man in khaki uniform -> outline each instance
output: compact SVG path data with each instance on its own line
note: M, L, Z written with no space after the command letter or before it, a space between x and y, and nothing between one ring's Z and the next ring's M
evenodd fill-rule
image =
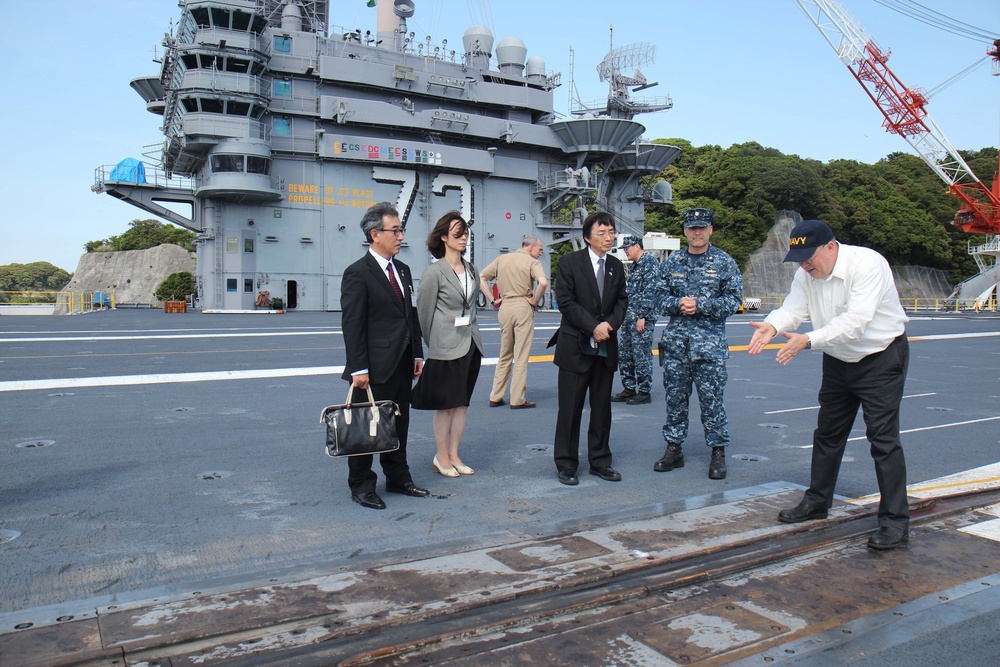
M480 287L494 306L500 303L499 320L501 328L501 348L489 401L492 408L505 405L504 396L510 380L510 408L515 409L534 408L537 404L526 400L527 367L534 330L534 310L539 305L549 283L539 260L544 248L540 239L526 235L519 250L507 255L500 255L480 272ZM493 300L489 283L495 279L500 297Z

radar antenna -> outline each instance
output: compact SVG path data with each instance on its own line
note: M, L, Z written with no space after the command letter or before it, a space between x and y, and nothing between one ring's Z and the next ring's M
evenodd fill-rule
M609 90L607 102L601 106L586 106L582 104L571 109L571 114L578 115L589 113L630 119L640 113L658 111L672 108L672 100L667 96L651 99L632 99L631 94L658 85L657 81L650 83L639 68L654 63L655 46L645 42L638 42L615 48L611 44L608 53L598 65L597 70L600 80L609 82Z

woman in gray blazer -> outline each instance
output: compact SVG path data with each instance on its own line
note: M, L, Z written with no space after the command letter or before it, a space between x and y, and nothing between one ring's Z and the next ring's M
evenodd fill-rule
M437 449L433 462L434 471L448 477L473 474L474 470L463 463L458 453L466 422L468 407L480 371L483 349L476 317L476 293L480 288L478 271L463 258L469 238L469 226L457 211L450 211L440 218L428 238L427 246L432 255L440 260L428 267L421 276L418 289L417 310L423 337L427 344L426 358L423 372L414 390L412 405L413 409L436 410L433 422Z

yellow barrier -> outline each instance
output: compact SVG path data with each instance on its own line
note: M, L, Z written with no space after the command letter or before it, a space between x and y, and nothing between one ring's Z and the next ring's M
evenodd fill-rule
M7 306L11 307L52 306L54 314L72 314L99 310L112 309L116 308L116 296L114 292L54 292L32 291L0 291L0 306Z

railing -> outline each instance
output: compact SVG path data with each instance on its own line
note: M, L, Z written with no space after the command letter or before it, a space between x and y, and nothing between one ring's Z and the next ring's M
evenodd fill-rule
M131 176L126 179L115 179L109 178L118 165L103 165L95 168L95 185L91 188L96 192L100 192L104 183L124 183L134 185L140 185L161 188L194 190L194 182L192 178L176 176L168 177L166 171L158 167L144 166L142 180L139 180L137 175L128 168L123 169L122 173Z
M997 297L986 299L967 298L957 299L943 297L941 298L901 298L900 302L905 311L916 312L975 312L984 311L993 312L997 311ZM778 296L767 296L763 297L744 297L745 312L767 312L778 308L782 305L784 297ZM756 309L751 306L751 302L759 301L759 305Z
M243 49L258 52L265 56L270 56L272 52L271 39L248 32L212 27L214 28L200 28L196 30L193 40L193 46L216 46L220 48Z
M228 93L250 95L266 101L270 91L260 77L250 74L201 69L185 70L179 89L185 92L200 89Z
M0 314L71 314L116 308L116 296L114 292L99 291L95 292L56 292L34 291L0 291Z

